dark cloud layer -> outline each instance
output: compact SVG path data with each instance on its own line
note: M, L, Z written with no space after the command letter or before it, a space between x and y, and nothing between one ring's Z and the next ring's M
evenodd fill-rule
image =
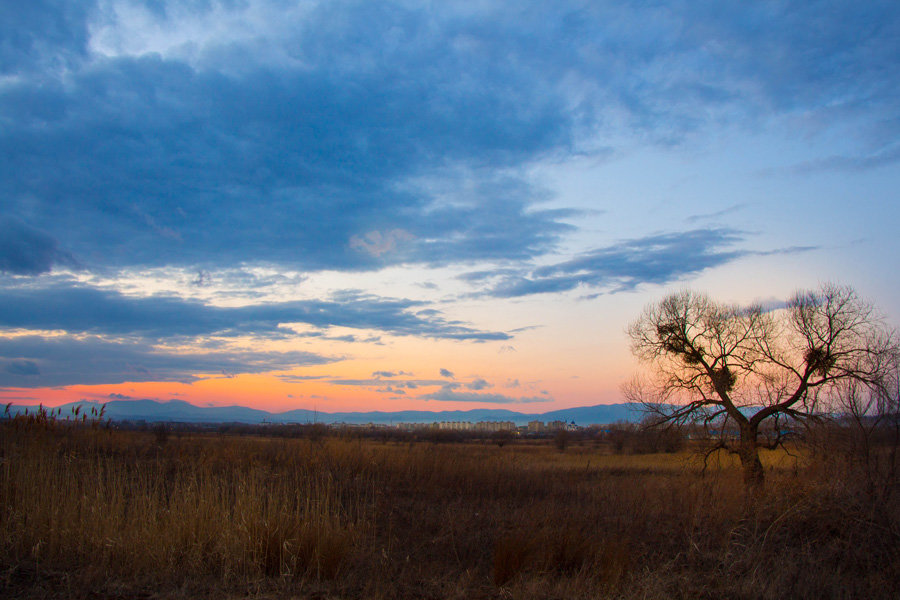
M380 53L374 31L392 26L393 14L371 9L371 21L347 21L346 28L311 21L297 35L309 41L311 68L261 67L232 74L154 55L88 60L69 71L65 82L43 76L7 86L0 98L0 149L8 158L0 168L0 189L16 215L51 231L61 245L89 265L234 264L244 261L268 261L309 269L364 269L407 260L437 263L456 260L526 258L549 248L567 227L556 220L560 213L531 210L535 192L523 184L472 172L484 184L453 196L453 203L436 206L427 186L406 184L409 177L442 177L460 168L505 168L568 144L572 125L558 95L523 85L521 73L512 73L489 84L455 87L467 65L447 63L439 41L428 42L423 54L404 52L371 68L346 63L346 40L364 32L359 57ZM410 13L404 21L405 35L419 39L427 15ZM390 243L365 244L372 238Z
M94 336L77 339L69 336L59 337L23 336L12 338L0 338L0 387L41 387L74 385L113 384L126 382L167 381L188 383L197 380L197 374L218 374L259 373L327 363L333 359L306 352L262 352L231 350L224 352L180 352L170 349L148 346L144 341L113 341Z
M0 289L0 327L40 330L62 330L72 333L86 333L119 336L137 336L154 339L216 335L289 336L290 332L278 326L284 324L301 323L323 328L336 326L363 329L374 329L392 334L466 340L505 340L511 338L507 333L476 330L461 322L444 320L440 314L430 310L418 313L419 303L409 300L385 299L354 292L346 292L329 300L301 300L236 307L218 307L170 296L130 297L114 291L60 285L46 287L28 286Z
M486 294L500 298L508 298L545 293L560 293L582 287L586 289L613 291L630 290L643 283L665 284L735 260L753 254L770 254L809 251L811 247L795 247L761 253L752 251L733 249L733 245L745 239L742 232L724 228L712 228L660 234L619 242L613 245L588 251L570 260L533 269L529 271L505 268L494 271L479 271L463 275L463 279L475 284L487 284Z
M796 114L820 122L857 122L862 155L897 159L886 147L898 137L897 70L899 11L895 2L753 3L595 3L439 4L426 10L389 3L326 2L297 14L267 2L269 14L287 20L258 35L207 39L193 50L100 57L89 49L92 27L117 24L118 15L85 2L25 2L0 16L0 72L14 75L0 89L0 192L7 214L50 236L43 245L72 253L83 265L233 265L245 262L273 262L303 269L371 269L387 264L532 259L548 251L569 228L560 220L569 213L535 209L543 194L508 173L541 158L581 151L580 139L592 146L624 131L653 143L671 144L716 122L752 125L778 115ZM161 32L177 29L185 4L140 1ZM195 18L244 9L244 3L191 3ZM55 262L38 256L4 269L22 274L50 269Z
M92 0L75 1L55 0L30 0L26 2L15 3L15 7L8 5L0 13L0 74L40 76L42 72L51 71L73 66L85 58L89 39L88 20L95 6Z
M18 220L7 218L0 214L0 273L7 273L19 275L34 275L49 271L55 265L75 266L75 262L71 256L59 248L57 242L47 234L29 227Z

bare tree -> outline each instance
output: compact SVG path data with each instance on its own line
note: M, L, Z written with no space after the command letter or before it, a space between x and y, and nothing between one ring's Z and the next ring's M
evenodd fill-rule
M657 426L698 422L722 432L735 429L737 436L720 435L718 446L738 454L748 486L761 487L765 475L759 456L759 447L780 445L784 420L804 420L820 418L839 406L838 385L850 381L874 390L882 388L897 359L897 335L887 327L872 305L860 299L852 288L828 284L815 291L799 292L783 307L767 311L759 305L744 307L716 303L707 296L688 291L673 294L647 307L640 317L628 327L633 353L651 369L649 373L632 381L624 390L628 400L641 402L654 417Z

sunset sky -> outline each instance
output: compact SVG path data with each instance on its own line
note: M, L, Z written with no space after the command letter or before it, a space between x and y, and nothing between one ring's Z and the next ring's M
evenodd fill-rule
M724 301L778 303L797 290L828 281L852 285L895 325L900 324L900 207L900 2L888 1L455 2L0 0L0 401L27 404L132 398L317 411L497 408L534 412L621 401L620 385L636 370L624 329L654 299L689 286Z

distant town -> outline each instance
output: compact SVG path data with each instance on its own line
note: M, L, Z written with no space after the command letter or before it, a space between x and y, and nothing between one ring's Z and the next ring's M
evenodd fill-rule
M399 423L394 426L402 430L411 431L428 428L441 430L490 433L503 431L507 432L528 433L545 433L563 430L575 431L581 428L573 422L567 422L558 420L547 422L535 420L522 427L511 421L482 421L478 422L460 421L448 421L434 422L430 424L414 423ZM369 426L375 427L377 425L369 424Z

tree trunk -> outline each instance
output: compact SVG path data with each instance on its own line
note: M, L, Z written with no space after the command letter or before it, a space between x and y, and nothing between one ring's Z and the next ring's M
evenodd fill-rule
M759 449L757 441L757 429L748 424L741 427L740 434L740 443L738 451L743 471L745 485L752 491L757 492L761 490L764 484L765 474L762 464L759 457Z

